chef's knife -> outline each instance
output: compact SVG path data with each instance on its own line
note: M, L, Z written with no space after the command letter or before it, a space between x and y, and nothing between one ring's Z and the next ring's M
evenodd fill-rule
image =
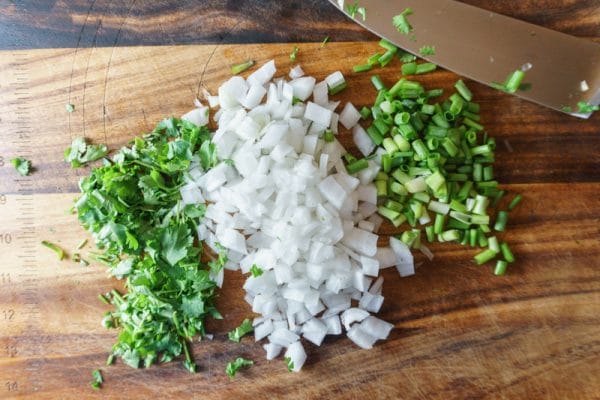
M401 48L466 77L488 85L494 82L503 82L510 73L520 68L528 68L524 81L532 86L526 91L519 90L515 94L523 98L551 108L585 118L591 114L579 113L578 102L584 102L594 105L600 104L600 44L561 33L453 0L329 0L349 16L349 6L357 5L365 9L365 18L359 13L354 13L354 20L376 34L392 42ZM414 30L408 35L400 33L391 22L393 17L408 7L414 12L407 17ZM435 55L421 56L418 51L422 46L435 46Z

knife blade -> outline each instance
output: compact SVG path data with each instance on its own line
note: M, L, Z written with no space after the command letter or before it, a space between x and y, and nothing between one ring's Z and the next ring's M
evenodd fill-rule
M553 109L586 119L592 114L577 112L579 102L586 102L592 105L600 105L600 44L558 32L453 0L371 0L349 1L329 0L338 8L362 26L395 44L401 48L458 74L487 85L497 82L503 82L510 73L520 68L527 68L525 80L532 87L526 91L517 91L515 95ZM407 17L414 30L408 35L400 33L392 23L392 17L399 14L409 6L414 12ZM355 4L366 9L365 18L357 12L352 18L346 6ZM419 49L424 46L435 46L435 55L420 56Z

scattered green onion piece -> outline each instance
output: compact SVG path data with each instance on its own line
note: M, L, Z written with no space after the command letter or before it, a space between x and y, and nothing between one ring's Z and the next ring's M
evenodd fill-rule
M402 75L413 75L416 73L417 69L417 64L416 62L412 62L410 63L406 63L402 65L401 69Z
M369 118L371 114L371 110L367 107L365 105L360 111L361 117L364 121L365 120Z
M295 45L292 51L289 56L291 61L294 62L296 61L297 54L299 50L300 49L296 46Z
M248 60L248 61L238 64L235 65L231 67L231 72L233 75L237 75L247 70L252 67L255 63L255 61L253 60Z
M455 87L460 95L469 103L472 99L473 95L469 88L466 85L463 80L459 80L455 85Z
M65 257L65 253L64 250L57 245L48 241L43 240L41 243L44 246L50 249L55 252L58 258L58 259L62 261Z
M507 207L509 211L512 211L522 200L522 195L518 194L517 194L511 201Z
M329 88L328 92L329 92L330 95L334 95L339 93L348 87L346 82L343 82L334 87Z
M432 63L423 63L418 65L417 66L415 72L418 75L427 73L435 71L437 69L437 65Z
M375 53L367 59L367 64L374 66L379 63L378 59L383 55L379 53Z
M368 168L368 162L365 158L358 160L348 165L347 166L347 170L350 175L353 175L364 169Z
M430 226L425 227L425 230L427 241L430 243L434 242L435 238L434 226L432 225L428 225Z
M500 252L500 249L498 241L496 237L494 236L488 238L488 248L498 253Z
M366 72L372 69L373 66L370 64L366 64L362 65L357 65L353 67L353 71L357 73L364 72Z
M494 225L494 229L497 231L503 231L505 230L508 218L508 212L506 211L499 211L497 215L495 224Z
M487 249L475 255L474 259L477 265L481 265L491 260L496 257L497 254L498 253L490 249Z
M374 75L371 77L371 81L373 85L377 91L380 91L385 89L385 86L383 82L379 76L378 75Z
M507 243L503 241L500 245L500 251L501 251L504 258L507 262L511 263L515 261L515 258Z
M501 276L505 274L507 267L507 262L503 260L497 260L497 262L494 271L494 275L499 276Z
M330 39L329 36L326 36L321 43L321 48L322 48L328 43Z

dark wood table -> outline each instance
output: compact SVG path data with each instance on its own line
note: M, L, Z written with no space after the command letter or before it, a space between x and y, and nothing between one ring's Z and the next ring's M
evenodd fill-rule
M281 360L266 362L261 346L246 337L240 345L228 341L226 333L252 312L243 300L242 275L228 272L218 305L226 320L208 323L215 339L193 345L200 372L192 376L177 363L137 371L121 364L103 367L116 333L99 327L106 306L98 302L96 295L118 285L98 264L83 268L72 262L59 262L38 244L46 238L71 249L86 235L67 212L77 193L77 180L89 170L72 171L62 160L62 151L78 134L117 148L167 115L182 115L202 85L213 92L227 76L230 64L251 57L260 62L275 58L282 71L288 69L291 41L300 47L299 62L307 72L321 78L338 68L348 76L350 87L339 98L362 106L374 101L368 74L353 74L350 69L377 49L376 38L344 17L325 0L273 1L106 0L0 1L0 398L76 399L80 398L309 399L337 398L360 399L463 399L467 398L554 399L599 399L600 389L600 117L582 121L468 81L482 107L482 121L499 143L495 173L508 192L524 194L524 201L511 215L509 230L501 237L510 242L517 258L505 277L494 277L489 268L472 264L474 250L451 244L431 246L437 256L431 263L420 258L416 276L401 280L393 269L383 271L385 304L379 316L395 324L391 338L369 351L360 350L345 338L327 339L321 349L308 345L309 360L301 374L288 374ZM468 3L591 40L600 41L600 5L597 0L561 1L515 1L469 0ZM240 355L256 360L256 365L230 381L224 373L225 364ZM451 88L458 76L444 70L419 78L428 87ZM16 175L6 160L21 154L33 160L34 174L23 178ZM99 393L89 388L90 370L101 366L107 382ZM399 63L377 71L387 83L399 78ZM348 132L342 131L341 140L351 152L356 150ZM64 113L67 101L77 105L73 115ZM332 40L325 48L319 45L326 35ZM395 233L390 226L383 227L385 236Z

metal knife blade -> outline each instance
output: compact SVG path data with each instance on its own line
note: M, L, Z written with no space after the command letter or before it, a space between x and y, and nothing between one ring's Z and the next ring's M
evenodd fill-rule
M350 17L346 6L356 4L366 9L366 19L356 12L354 19L359 24L403 49L466 77L488 85L494 82L503 82L509 74L525 65L531 65L524 80L532 85L529 91L517 91L516 95L547 107L586 119L590 114L578 113L578 102L583 101L593 105L600 105L600 44L568 35L453 0L346 0L329 0ZM408 6L414 11L407 19L414 28L413 35L403 35L392 24L392 17L401 13ZM421 56L418 50L425 45L435 46L435 55Z

